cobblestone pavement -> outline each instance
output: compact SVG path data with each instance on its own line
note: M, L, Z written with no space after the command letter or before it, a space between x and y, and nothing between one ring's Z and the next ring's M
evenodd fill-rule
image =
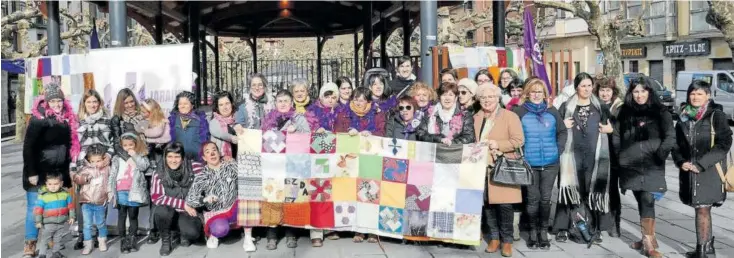
M443 248L432 244L412 245L404 245L399 242L383 240L382 248L377 244L362 243L357 244L348 239L333 241L326 240L323 248L311 248L309 239L301 237L297 248L288 250L282 242L277 250L266 251L264 241L258 243L259 251L246 255L241 246L242 242L239 234L232 234L227 238L222 240L218 249L208 249L202 244L184 248L176 248L170 257L311 257L320 258L343 257L387 257L394 258L433 257L500 257L500 254L487 254L483 252L486 244L474 249ZM5 142L2 145L2 181L2 236L1 257L21 257L23 247L24 219L26 203L21 181L22 157L22 145ZM678 173L669 159L667 163L667 177L668 191L662 201L657 203L657 230L660 249L667 257L684 257L684 253L695 248L694 210L680 202L678 196ZM552 242L552 249L548 251L528 250L523 239L514 244L514 257L550 257L554 258L575 257L644 257L627 246L640 238L639 221L636 203L631 192L621 198L623 203L622 238L609 238L604 232L604 243L587 249L585 245ZM712 209L717 257L734 257L734 194L729 194L729 201L722 207ZM113 237L110 250L104 253L96 251L90 257L157 257L160 244L151 245L143 244L139 252L125 255L119 253L119 239ZM81 252L72 250L70 237L62 254L71 257L79 257Z

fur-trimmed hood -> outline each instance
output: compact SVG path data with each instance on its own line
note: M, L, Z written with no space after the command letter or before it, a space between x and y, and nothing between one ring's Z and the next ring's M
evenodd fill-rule
M65 122L69 124L71 137L71 143L70 154L73 162L76 161L81 150L81 147L78 136L77 131L79 125L77 117L73 112L73 109L70 103L67 99L63 99L63 107L62 116L56 116L50 108L47 102L45 101L44 96L38 96L34 101L31 111L33 116L37 119L54 119L61 123Z

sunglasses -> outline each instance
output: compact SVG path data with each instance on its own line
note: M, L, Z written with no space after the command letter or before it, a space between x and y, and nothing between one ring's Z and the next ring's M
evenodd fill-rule
M460 95L466 95L469 93L466 91L460 91L460 93L459 91Z
M400 111L408 111L412 110L412 106L399 106L398 109Z

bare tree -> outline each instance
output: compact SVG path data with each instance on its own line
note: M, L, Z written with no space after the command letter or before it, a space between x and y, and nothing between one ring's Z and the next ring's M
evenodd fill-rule
M706 22L714 26L721 31L724 35L724 37L730 48L734 60L734 2L729 0L727 1L717 0L719 1L708 1L709 5L709 11L706 17Z

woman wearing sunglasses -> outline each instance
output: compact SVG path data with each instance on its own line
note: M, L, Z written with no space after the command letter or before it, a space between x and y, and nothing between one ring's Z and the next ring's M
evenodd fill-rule
M475 139L472 117L461 110L458 104L458 99L459 87L453 83L443 83L438 90L439 99L439 103L429 109L417 131L417 136L418 140L429 142L442 143L448 145L473 143Z
M466 111L468 116L472 116L476 111L480 109L479 103L475 101L475 96L476 90L478 86L476 82L468 78L464 78L459 81L458 85L459 89L459 96L458 98L461 110Z
M390 119L386 127L386 133L385 137L409 140L416 141L416 130L421 123L421 120L415 116L418 105L416 100L409 96L403 96L398 101L399 103L395 111L397 115Z

